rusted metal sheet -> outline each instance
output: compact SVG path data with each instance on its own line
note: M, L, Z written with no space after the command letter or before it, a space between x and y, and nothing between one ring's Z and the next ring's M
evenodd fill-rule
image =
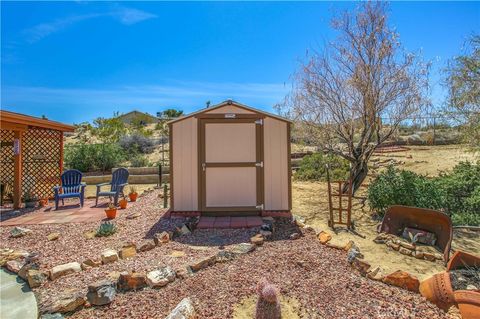
M414 207L395 205L389 208L383 219L380 230L382 232L393 234L397 236L401 236L404 229L408 227L424 230L435 234L437 238L436 245L443 253L445 263L449 261L449 256L453 234L452 223L450 217L445 214L434 210Z

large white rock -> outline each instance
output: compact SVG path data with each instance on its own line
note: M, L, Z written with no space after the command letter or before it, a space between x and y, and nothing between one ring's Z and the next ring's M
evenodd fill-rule
M70 263L64 264L56 266L51 269L51 273L50 276L52 280L54 280L62 276L73 273L82 271L80 263L76 262L72 262Z
M118 252L112 249L106 249L108 250L104 250L101 254L101 257L103 264L111 263L117 261L119 257L118 257Z
M182 300L172 311L165 319L191 319L195 317L195 310L192 303L191 299L187 297Z
M170 267L168 266L163 268L149 272L147 275L147 284L152 288L157 288L162 287L175 280L176 274L174 270Z

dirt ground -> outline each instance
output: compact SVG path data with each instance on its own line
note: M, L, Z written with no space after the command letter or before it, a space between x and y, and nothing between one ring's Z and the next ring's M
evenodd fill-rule
M421 280L445 269L442 261L432 262L424 260L419 260L409 256L405 256L381 244L377 244L372 241L377 235L376 228L380 221L372 219L368 203L363 206L361 200L353 199L352 217L358 232L366 237L365 239L342 230L336 234L328 227L328 207L327 184L320 182L307 182L293 181L293 213L305 218L307 224L320 229L325 230L333 235L331 243L340 244L352 239L359 246L367 261L374 267L379 266L384 273L390 273L399 269L407 271L415 275ZM467 152L466 148L455 146L437 146L433 147L411 147L410 151L375 155L382 162L393 159L401 163L396 162L397 167L432 176L438 175L439 171L447 171L451 169L459 162L465 160L475 160L474 154ZM462 250L478 254L480 250L480 232L459 229L454 231L454 237L452 245L453 250ZM364 196L366 188L359 190L358 196Z
M140 194L144 192L146 190L152 189L157 185L155 184L130 184L124 189L125 193L126 196L130 190L130 187L134 186L139 194ZM96 185L87 185L85 191L85 197L88 198L95 198L96 194ZM102 190L107 190L109 186L105 186Z

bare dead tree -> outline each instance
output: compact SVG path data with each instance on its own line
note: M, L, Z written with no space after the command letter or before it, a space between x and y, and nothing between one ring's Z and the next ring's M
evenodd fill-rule
M355 192L367 176L368 170L368 162L376 147L391 137L403 120L413 117L429 104L427 97L429 64L422 61L419 54L405 52L400 44L398 34L387 25L387 4L380 2L362 2L355 11L343 13L332 20L332 26L339 34L335 41L328 43L322 52L314 52L301 66L294 76L293 90L286 98L280 109L296 120L297 124L303 127L302 131L307 133L310 140L315 140L323 151L336 154L348 160L352 165L352 175Z

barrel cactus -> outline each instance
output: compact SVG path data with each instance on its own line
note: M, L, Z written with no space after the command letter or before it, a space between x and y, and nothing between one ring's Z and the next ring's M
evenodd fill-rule
M96 236L101 237L106 237L114 234L117 230L117 229L114 223L107 221L101 224L97 230L96 235Z
M257 288L258 300L256 306L256 312L255 319L281 319L281 310L280 303L278 297L278 291L276 287L272 284L268 283L269 282L264 279L258 283Z

